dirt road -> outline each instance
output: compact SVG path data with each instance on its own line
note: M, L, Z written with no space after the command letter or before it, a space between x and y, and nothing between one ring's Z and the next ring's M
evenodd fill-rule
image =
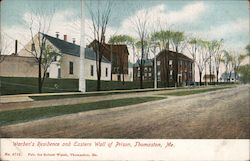
M246 138L250 138L249 133L250 121L249 86L244 85L235 88L222 90L206 93L186 96L172 97L159 101L117 108L92 111L60 116L52 118L6 126L0 127L0 137L63 137L92 138L172 138L176 139L180 138L187 139L189 138L196 139L202 138L207 139Z

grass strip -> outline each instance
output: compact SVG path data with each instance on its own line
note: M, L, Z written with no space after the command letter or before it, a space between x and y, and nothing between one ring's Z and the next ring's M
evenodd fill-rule
M196 94L208 92L213 91L225 89L230 88L232 88L232 86L230 87L214 88L202 89L198 89L183 91L179 91L166 93L160 94L158 95L162 95L177 96L182 96Z
M132 98L128 98L112 100L107 100L89 103L78 104L72 105L54 106L50 107L44 107L28 109L23 109L6 111L0 112L0 126L13 124L35 120L53 117L56 116L81 112L88 111L92 110L105 109L124 106L128 105L132 105L146 102L160 100L160 99L164 99L166 98L158 97L136 97Z
M149 90L135 91L130 91L120 92L116 91L118 92L113 91L115 92L101 93L93 93L81 94L77 94L61 95L55 95L39 96L28 96L31 98L36 101L45 100L59 99L72 98L88 97L97 96L103 96L109 94L107 95L125 94L132 93L149 92L164 90L167 90L165 89L160 89L156 90L148 89ZM173 89L166 89L169 90L175 90Z

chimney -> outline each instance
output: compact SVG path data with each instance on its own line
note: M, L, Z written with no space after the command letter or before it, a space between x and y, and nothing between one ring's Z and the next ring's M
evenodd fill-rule
M67 41L67 35L64 35L64 41Z
M59 32L56 32L56 38L59 38Z
M73 38L73 44L75 44L76 40L77 39Z
M15 40L15 53L13 54L17 55L18 45L18 40Z

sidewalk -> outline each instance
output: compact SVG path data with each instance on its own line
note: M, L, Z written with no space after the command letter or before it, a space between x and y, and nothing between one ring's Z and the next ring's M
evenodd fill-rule
M170 89L174 89L174 87L169 87L171 88L159 88L155 89L153 88L141 89L125 90L121 90L103 91L98 91L82 93L83 92L74 92L56 93L44 93L28 94L10 95L8 95L0 96L0 104L3 103L23 102L35 101L29 96L46 96L63 95L68 95L85 94L104 94L117 93L140 92L153 91L157 90L157 91Z

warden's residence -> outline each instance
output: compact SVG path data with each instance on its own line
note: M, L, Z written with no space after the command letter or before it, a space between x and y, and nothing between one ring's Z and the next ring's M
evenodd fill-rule
M187 85L191 84L194 80L193 74L194 72L194 64L193 60L181 53L177 53L173 51L167 50L163 50L156 56L157 76L157 81L162 82L166 87L171 86L177 86ZM144 72L143 79L146 80L151 81L149 80L154 80L154 59L147 59L149 60L144 60ZM138 62L140 62L140 60L135 64L134 65L134 80L140 80L140 66Z
M50 78L79 78L80 46L74 43L76 41L70 42L67 41L67 35L64 35L64 39L60 39L58 34L54 37L44 34L43 35L46 39L46 45L52 46L55 51L59 53L59 56L54 57L53 61L49 67L47 71L46 76ZM1 70L0 72L0 76L17 77L37 77L38 69L38 65L35 61L34 56L28 51L34 51L34 48L38 47L38 40L39 36L38 35L43 33L40 33L34 36L34 44L32 40L21 49L19 53L9 56L5 56L4 61L0 65ZM85 79L95 80L97 79L96 70L96 59L97 53L91 48L85 48L84 73ZM101 63L102 69L101 80L111 80L111 62L104 56Z

